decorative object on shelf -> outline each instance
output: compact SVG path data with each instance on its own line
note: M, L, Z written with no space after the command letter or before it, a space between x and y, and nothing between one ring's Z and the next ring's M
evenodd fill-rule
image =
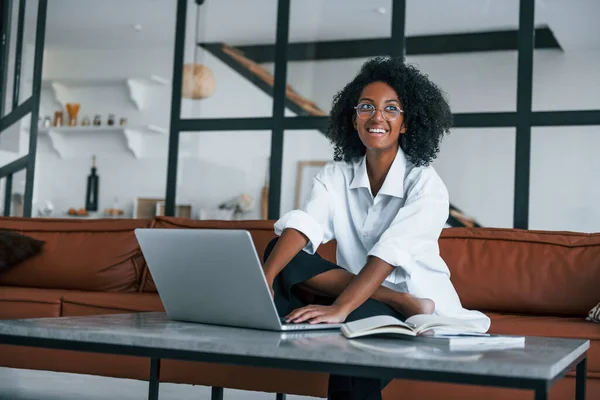
M71 216L87 216L89 215L87 210L83 208L75 209L77 208L69 208L67 214Z
M299 161L297 165L296 195L295 200L295 208L299 209L309 194L312 187L313 179L314 177L327 162L328 161Z
M77 124L77 116L80 108L80 104L78 103L68 103L67 102L66 107L69 117L68 125L71 126L76 126Z
M115 197L113 202L113 206L110 208L106 208L104 211L104 215L110 217L124 216L124 210L119 207L119 202L117 197Z
M191 219L192 215L192 206L188 204L183 204L181 205L176 205L175 217ZM165 201L161 201L156 204L156 208L155 215L158 216L165 216Z
M25 214L23 213L24 209L24 197L23 193L13 193L12 196L12 200L11 204L12 208L10 215L12 216L21 217Z
M122 126L126 126L127 124L127 118L123 117L121 119L120 117L119 125Z
M113 114L109 114L108 116L107 125L110 126L114 126L115 122L115 115Z
M51 118L52 117L46 116L43 121L43 126L44 128L48 128L51 127L52 123Z
M206 66L202 64L185 64L184 66L182 88L182 94L183 98L200 99L208 98L214 94L216 87L216 81L213 72Z
M87 182L85 208L88 211L98 211L98 194L99 178L96 172L96 156L94 155L92 159L93 160L90 175L88 175Z
M219 209L233 210L233 218L237 220L238 219L242 219L243 215L251 211L254 207L255 201L251 196L246 193L242 193L241 195L223 203L219 205Z
M134 205L134 212L133 214L134 218L147 219L155 217L156 213L157 203L164 201L164 198L136 198Z
M81 126L90 126L91 124L90 118L87 115L83 117L81 124Z
M101 116L97 114L96 114L94 118L93 125L96 126L101 126L102 122L101 124Z
M54 206L52 202L48 200L48 201L43 202L38 208L38 216L43 217L51 217L54 213Z
M63 111L56 111L54 117L53 127L59 127L63 126Z

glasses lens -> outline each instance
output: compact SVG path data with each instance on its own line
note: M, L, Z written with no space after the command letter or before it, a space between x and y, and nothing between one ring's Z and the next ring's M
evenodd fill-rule
M389 121L394 120L398 118L400 114L400 112L399 108L395 107L386 107L384 110L384 115L385 119Z
M368 119L372 117L374 113L375 109L372 105L363 103L360 103L356 108L358 117L362 119Z

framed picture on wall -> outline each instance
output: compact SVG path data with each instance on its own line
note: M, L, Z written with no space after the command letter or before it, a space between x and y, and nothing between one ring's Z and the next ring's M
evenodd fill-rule
M314 176L319 172L328 161L299 161L297 167L296 193L295 202L295 208L299 209L310 193Z

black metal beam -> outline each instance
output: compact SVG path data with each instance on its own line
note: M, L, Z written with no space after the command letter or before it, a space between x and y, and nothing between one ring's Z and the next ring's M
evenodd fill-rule
M12 191L13 175L14 174L10 174L6 176L5 187L5 191L4 206L3 215L6 216L10 216L11 212Z
M517 90L517 109L515 165L513 228L527 229L529 220L530 163L531 143L531 127L533 60L534 38L535 33L534 26L534 15L535 5L534 0L520 0L519 23Z
M600 110L578 110L576 111L543 111L533 112L531 115L531 122L532 126L581 126L600 125Z
M170 128L169 135L167 177L165 203L165 216L175 216L176 188L178 162L179 142L180 132L182 124L181 115L181 106L183 66L187 12L187 0L178 0L177 5L174 51L173 62L173 82L171 100Z
M179 131L184 132L219 131L235 131L244 130L248 131L255 130L270 130L273 126L273 120L269 117L258 117L254 118L238 118L222 119L218 118L196 119L181 119L179 122Z
M13 109L10 113L0 120L0 133L14 124L20 120L32 111L35 101L32 96L15 109Z
M23 40L25 12L26 0L20 0L19 5L18 17L17 34L16 50L14 72L13 92L12 111L18 106L19 102L20 89L22 56Z
M39 0L37 15L34 62L32 92L33 103L32 107L30 123L29 149L27 157L27 162L23 216L31 218L32 210L33 188L34 184L38 136L38 121L40 105L42 72L47 14L47 4L48 0Z
M286 117L284 121L284 126L286 130L308 130L313 129L318 130L322 132L326 132L329 116L302 116L300 117Z
M274 82L273 93L273 126L271 140L269 175L268 219L278 219L280 211L281 187L283 156L283 146L285 123L284 125L285 114L286 85L287 65L288 61L287 57L288 45L290 10L290 0L278 0L276 41L275 50Z
M392 2L391 38L391 42L395 45L390 46L390 56L395 57L401 57L405 55L406 45L405 29L406 11L406 0L397 0Z
M518 30L505 30L503 31L491 31L454 34L430 35L405 37L406 56L474 52L503 51L518 50ZM392 30L392 38L387 38L289 43L288 49L288 61L299 61L362 58L366 58L386 54L399 54L402 46L395 41L400 32ZM235 46L247 57L258 63L274 62L274 47L271 43L266 45L257 45ZM535 45L537 49L561 49L552 32L546 27L536 28L536 41ZM397 12L399 6L394 3ZM393 15L392 19L401 18ZM197 45L207 45L201 43Z
M6 177L22 170L26 168L28 160L28 154L4 166L0 167L0 179Z
M12 17L12 0L0 0L0 70L0 119L4 116L5 109L6 93L8 73L8 67L10 44L10 40Z

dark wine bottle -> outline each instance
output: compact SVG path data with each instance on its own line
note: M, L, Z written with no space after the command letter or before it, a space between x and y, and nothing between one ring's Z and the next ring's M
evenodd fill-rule
M93 161L90 174L87 179L87 183L85 207L87 211L98 211L98 194L99 178L96 172L96 158L97 157L93 156Z

